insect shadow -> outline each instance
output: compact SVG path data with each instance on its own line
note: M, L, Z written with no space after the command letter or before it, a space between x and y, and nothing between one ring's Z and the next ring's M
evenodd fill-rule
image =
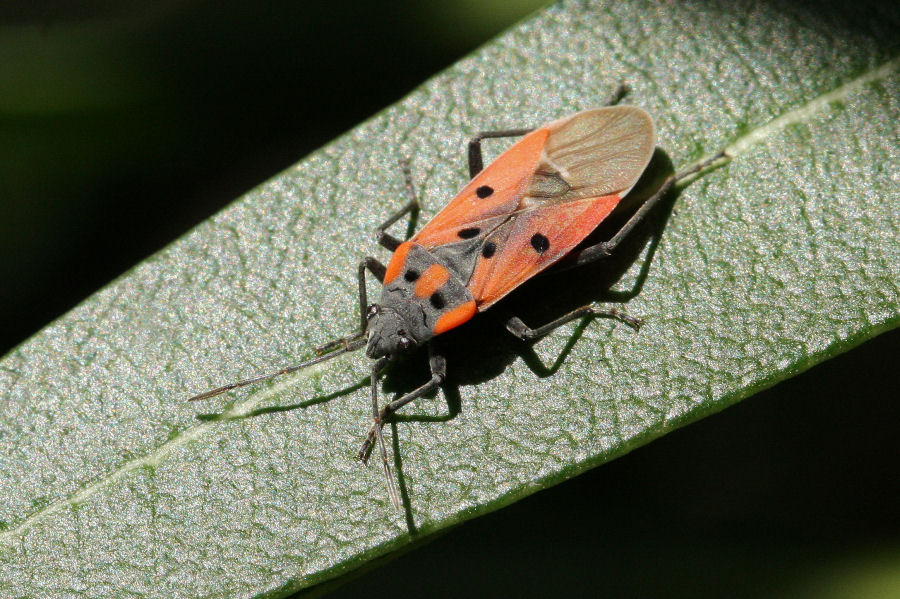
M489 310L476 316L470 323L448 332L431 343L439 343L448 365L447 377L439 388L448 409L442 414L415 414L415 403L401 413L391 415L388 420L392 433L394 464L409 531L413 535L416 529L411 509L409 492L403 472L400 433L405 423L437 423L452 420L463 410L459 387L479 384L497 377L518 358L539 378L550 377L557 371L595 317L588 316L578 322L560 353L550 366L544 363L532 347L542 340L521 341L506 331L505 322L514 314L531 326L539 326L588 303L625 302L639 294L650 271L655 252L680 191L676 188L670 191L609 258L569 269L564 259L544 274L529 281ZM616 209L579 247L586 247L605 240L614 235L645 200L654 194L674 171L672 161L663 150L656 148L650 163L633 189ZM393 394L395 398L417 387L430 377L427 351L417 351L394 359L386 369L381 388L386 397ZM292 404L262 407L234 416L218 413L197 414L197 418L204 421L240 419L308 408L365 389L370 384L367 377L339 390ZM633 286L625 291L610 289L644 254ZM415 232L418 216L417 210L410 215L407 227L407 238ZM433 392L420 399L434 399L438 392ZM605 326L624 326L620 323L609 323Z

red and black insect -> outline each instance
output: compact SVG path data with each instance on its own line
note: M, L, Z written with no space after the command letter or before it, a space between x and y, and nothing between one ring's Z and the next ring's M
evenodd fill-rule
M388 415L439 386L446 377L446 361L429 340L470 320L476 313L486 310L530 278L541 273L566 256L568 265L582 265L608 257L676 182L695 173L721 157L722 153L668 179L609 240L583 249L577 246L608 216L639 179L654 153L655 135L652 120L646 112L633 106L609 106L580 112L537 128L482 132L469 142L468 161L471 180L459 194L419 232L403 243L385 230L418 206L408 169L404 167L410 201L377 229L379 244L394 252L387 266L369 256L358 267L360 331L317 348L317 358L275 372L226 385L190 398L198 400L315 364L366 346L367 357L372 358L371 393L373 424L358 455L364 462L377 440L392 502L400 508L399 497L392 479L382 428ZM377 377L391 359L422 344L428 345L431 380L383 407L378 405ZM519 339L535 339L568 322L589 315L611 317L638 329L641 321L620 311L589 304L533 330L517 317L510 318L505 327ZM480 145L483 139L524 136L484 170ZM383 284L379 303L368 305L365 275L366 269Z

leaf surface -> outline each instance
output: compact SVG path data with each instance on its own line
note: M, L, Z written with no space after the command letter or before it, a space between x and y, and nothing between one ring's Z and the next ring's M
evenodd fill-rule
M697 1L668 5L626 0L610 4L561 2L534 16L427 83L405 99L256 189L52 323L0 362L0 584L3 596L277 597L340 575L416 540L563 480L733 403L900 323L900 158L899 7L878 2L814 6ZM679 168L727 147L734 160L682 188L670 212L611 264L537 281L504 305L534 327L586 301L626 296L628 311L647 320L639 334L606 321L569 325L531 347L508 339L496 311L447 336L450 380L438 398L420 400L392 430L407 512L391 510L378 468L362 468L352 460L369 418L365 356L349 356L201 406L183 401L197 391L307 357L309 349L354 329L355 265L373 247L371 230L406 197L397 161L409 156L426 220L465 182L464 141L479 130L532 126L601 103L622 80L634 89L627 99L655 116L660 146ZM384 386L386 395L412 389L426 377L422 360L410 359L391 370ZM651 167L650 179L664 175L664 156Z

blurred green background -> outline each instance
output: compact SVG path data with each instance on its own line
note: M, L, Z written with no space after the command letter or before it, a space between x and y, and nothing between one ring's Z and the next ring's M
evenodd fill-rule
M209 2L194 0L145 2L121 1L10 3L0 5L0 297L0 350L3 354L76 303L245 192L385 106L543 4L532 0L428 2ZM900 536L897 433L900 411L892 371L900 349L900 333L894 331L721 414L675 433L609 465L460 528L382 568L365 574L336 592L349 598L372 590L398 597L476 595L649 597L900 597Z
M266 2L185 0L0 2L0 297L0 355L124 271L247 191L369 116L405 96L414 87L543 4L538 0L433 2L336 0L325 2Z

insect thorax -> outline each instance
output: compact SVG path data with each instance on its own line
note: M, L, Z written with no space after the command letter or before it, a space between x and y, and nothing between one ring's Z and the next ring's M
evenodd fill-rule
M430 252L418 244L410 243L405 255L395 255L394 259L403 261L392 280L386 280L382 292L380 305L383 310L395 312L407 328L404 332L419 344L444 331L469 319L476 309L473 297L466 287L466 282L474 266L475 252L466 250L463 245L476 247L477 239L473 243L451 244ZM391 334L389 330L380 334Z

